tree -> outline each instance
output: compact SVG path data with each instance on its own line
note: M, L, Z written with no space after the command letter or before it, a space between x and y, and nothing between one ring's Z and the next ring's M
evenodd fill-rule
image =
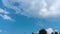
M34 34L33 31L32 34Z
M60 34L60 32L58 33Z
M45 29L41 29L39 32L39 34L47 34L46 30Z
M58 34L58 32L55 32L55 34Z
M50 34L55 34L53 32Z

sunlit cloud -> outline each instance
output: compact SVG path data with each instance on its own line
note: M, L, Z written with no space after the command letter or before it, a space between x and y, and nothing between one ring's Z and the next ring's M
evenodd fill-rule
M14 9L16 12L17 13L18 13L25 16L36 17L42 17L40 16L45 17L49 17L50 15L50 17L54 16L52 17L56 16L60 16L60 12L59 7L60 9L60 3L59 5L60 1L59 3L60 0L54 0L54 2L52 2L52 5L51 3L50 1L50 4L51 4L50 7L48 3L49 1L45 0L24 0L26 1L22 0L2 0L2 1L5 7L6 6L8 8ZM13 5L17 3L18 5L17 6Z
M45 30L48 32L46 33L50 34L55 31L51 28L49 28Z
M54 28L48 28L47 30L46 28L47 34L51 34L53 32L54 33L55 32L59 33L59 31L57 30L52 29Z
M42 16L47 17L45 16L49 17L51 17L54 16L52 17L59 16L60 16L60 12L59 7L60 9L60 3L59 5L60 1L59 3L60 0L55 0L55 1L48 9L45 7L49 6L48 5L44 0L43 7L40 11L39 14ZM47 5L47 6L45 5L46 3Z
M59 31L57 30L52 29L54 28L48 28L44 30L48 33L46 34L51 34L56 32L59 33ZM38 32L41 30L37 31L37 34L41 32Z

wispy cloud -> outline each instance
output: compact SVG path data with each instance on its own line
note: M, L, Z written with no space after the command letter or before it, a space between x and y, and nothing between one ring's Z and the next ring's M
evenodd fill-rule
M0 29L0 33L3 32L7 32L7 31Z
M18 13L22 15L26 16L30 17L28 16L33 17L31 16L36 17L37 16L39 11L39 7L38 7L40 3L39 4L39 0L16 0L18 1L14 0L16 1L8 0L4 1L6 0L2 0L2 1L4 5L5 6L9 8L13 9L17 12L15 13ZM20 6L15 6L13 5L17 2L19 5ZM9 1L10 1L10 2L9 3Z
M1 29L0 32L3 32Z
M6 15L0 15L4 20L11 20L9 21L15 20L10 17L11 16Z
M5 14L9 14L9 12L0 8L0 14L3 14L1 13Z
M8 20L12 21L14 19L9 16L10 13L9 12L5 10L0 8L0 15L4 20Z

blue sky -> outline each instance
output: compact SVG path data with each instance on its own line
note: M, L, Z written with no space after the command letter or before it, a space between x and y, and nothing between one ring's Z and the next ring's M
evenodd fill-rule
M58 5L59 3L56 3L56 7L54 3L49 2L48 0L46 0L46 2L45 2L45 0L42 0L42 2L40 1L41 3L40 3L40 6L39 6L39 0L38 1L35 0L35 1L33 0L33 2L31 2L30 0L25 0L25 1L21 2L22 0L18 0L16 1L16 0L6 0L6 1L5 0L0 0L0 34L24 34L25 32L26 34L31 34L32 32L37 33L37 31L43 28L47 29L47 28L52 28L52 29L55 29L60 31L60 13L59 10L57 6L60 6ZM59 0L55 2L58 2ZM48 6L46 6L48 4ZM52 6L50 7L50 5ZM46 4L46 3L48 3ZM30 5L30 4L32 4ZM41 7L39 8L39 7ZM48 7L46 8L46 7ZM54 0L53 0L54 1ZM20 1L20 2L19 1ZM29 1L30 1L30 2ZM15 3L16 2L16 3ZM35 3L35 4L34 4ZM52 5L51 5L52 4ZM39 7L38 7L39 6ZM47 9L48 8L48 9Z

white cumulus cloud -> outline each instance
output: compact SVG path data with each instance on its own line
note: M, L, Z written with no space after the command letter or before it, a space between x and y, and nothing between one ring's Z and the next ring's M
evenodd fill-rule
M3 3L5 7L6 6L8 8L14 9L16 11L16 13L19 13L26 16L30 16L30 17L40 17L41 15L42 17L52 17L53 16L54 17L54 16L60 16L60 2L59 2L60 0L52 0L51 2L50 0L2 0ZM16 3L19 5L16 5ZM53 1L53 2L52 1ZM15 5L14 4L15 4ZM16 5L16 6L15 6ZM50 6L49 6L50 5Z
M47 34L51 34L53 31L53 33L58 32L59 34L59 31L57 30L53 30L52 28L48 28L47 30L46 28Z
M51 28L48 28L47 30L46 28L47 34L50 34L55 31Z
M49 29L45 29L47 33L48 34L52 34L53 31L53 33L57 32L59 33L59 31L57 30L52 29L54 28L47 28ZM39 33L40 29L39 31L36 32Z
M45 5L44 4L48 4L44 1L43 5L43 7L40 11L39 14L42 16L48 16L46 17L51 16L60 16L60 3L59 5L60 1L59 3L60 0L55 0L55 1L48 9L46 8L48 5L47 6Z

